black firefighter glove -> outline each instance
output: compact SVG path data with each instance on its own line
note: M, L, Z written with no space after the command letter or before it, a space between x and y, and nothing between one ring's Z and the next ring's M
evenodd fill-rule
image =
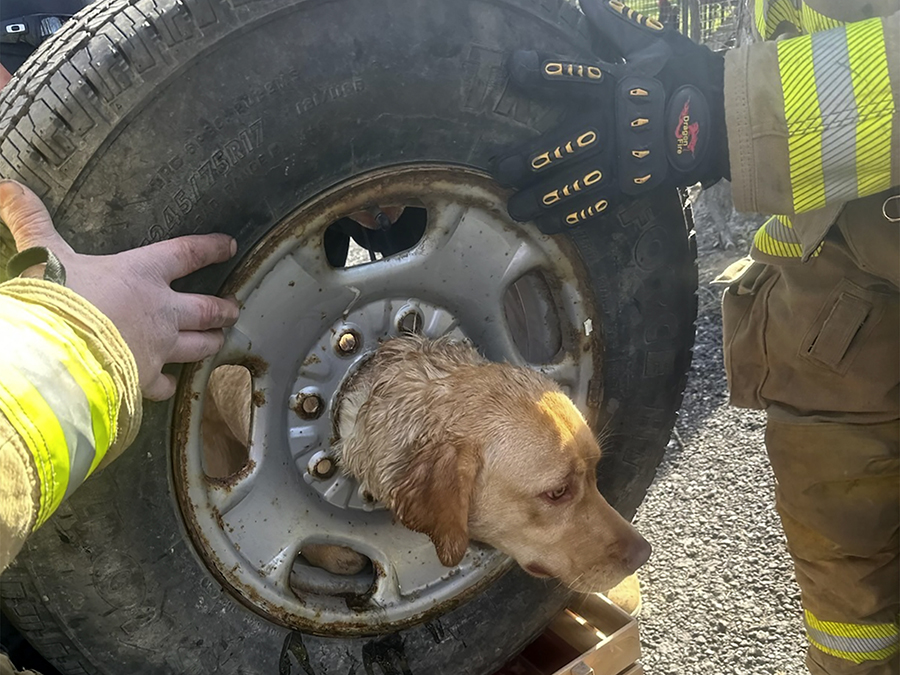
M524 90L554 100L570 100L572 112L563 125L495 160L494 173L500 184L520 190L508 201L509 214L519 222L535 220L543 233L557 233L598 216L620 202L659 188L691 185L699 182L709 186L729 174L723 91L724 59L718 55L652 18L645 17L615 0L581 0L582 9L601 40L611 43L625 59L622 63L579 62L533 51L517 51L510 57L510 79Z

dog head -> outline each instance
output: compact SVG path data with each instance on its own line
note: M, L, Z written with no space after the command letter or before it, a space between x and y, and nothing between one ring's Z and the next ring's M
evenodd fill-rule
M415 386L406 386L402 406L385 386L366 406L390 406L393 428L412 433L397 443L409 444L403 454L409 461L397 480L392 480L386 500L403 525L430 536L441 561L448 566L460 563L470 538L490 545L513 557L528 573L540 577L554 577L578 591L607 590L648 560L651 546L603 498L596 487L596 473L601 451L594 434L572 401L550 380L530 370L502 364L452 366L438 378L431 377L417 394ZM415 419L404 418L411 410Z
M510 413L507 428L484 445L485 459L471 507L469 522L471 537L490 544L514 558L526 571L535 576L557 578L571 588L584 592L606 591L638 568L650 557L650 546L631 524L610 506L597 489L597 470L601 449L592 431L571 400L555 387L519 399Z

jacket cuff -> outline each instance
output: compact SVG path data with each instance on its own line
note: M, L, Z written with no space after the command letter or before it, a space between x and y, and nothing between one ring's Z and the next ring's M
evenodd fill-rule
M11 563L36 525L39 508L40 494L40 486L34 460L25 443L7 419L0 414L0 475L3 479L0 483L0 574Z
M756 43L728 52L725 57L725 81L726 121L730 160L733 197L736 210L747 212L787 214L793 213L793 206L788 149L788 136L784 113L784 103L778 66L776 43Z
M733 198L735 207L739 211L755 211L756 202L754 193L753 174L752 142L747 75L747 61L750 52L746 49L737 49L725 54L725 75L724 86L726 121Z
M23 302L40 305L56 313L67 322L79 337L83 339L93 355L113 379L120 398L116 435L100 465L101 468L117 457L134 441L140 426L142 414L142 402L139 385L137 368L133 355L118 330L109 319L83 297L60 285L42 280L26 278L17 278L1 284L0 290L5 295Z

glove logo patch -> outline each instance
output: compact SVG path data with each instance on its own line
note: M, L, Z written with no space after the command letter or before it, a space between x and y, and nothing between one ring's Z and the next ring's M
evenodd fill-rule
M698 166L706 151L710 116L708 106L704 96L698 89L692 86L684 86L674 93L668 104L666 128L671 135L666 143L669 161L675 169L685 172L690 171Z
M680 122L675 131L676 145L676 154L680 155L687 152L695 154L699 131L699 123L693 122L690 112L691 101L689 98L685 103L680 114Z

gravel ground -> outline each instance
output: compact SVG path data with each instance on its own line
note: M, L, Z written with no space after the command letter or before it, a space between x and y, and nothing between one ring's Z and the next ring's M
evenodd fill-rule
M679 420L668 451L634 523L655 549L649 562L639 573L643 592L643 608L640 621L644 665L648 675L700 674L747 675L799 675L806 673L799 593L774 504L774 482L764 448L765 414L729 407L722 357L721 318L717 290L708 289L708 280L745 250L746 233L737 241L737 248L725 254L711 247L714 236L706 235L699 222L701 283L700 312L693 365Z

